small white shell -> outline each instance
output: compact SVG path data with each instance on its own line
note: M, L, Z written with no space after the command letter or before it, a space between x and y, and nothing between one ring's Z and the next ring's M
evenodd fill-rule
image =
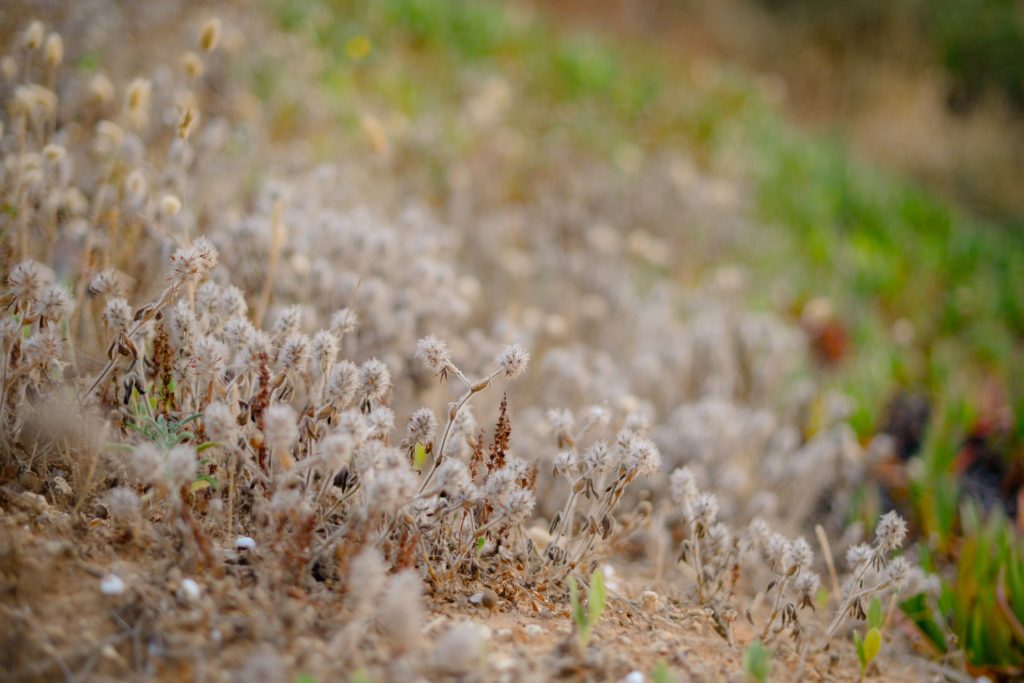
M126 590L126 584L121 578L114 574L108 574L101 579L100 590L103 595L114 596L123 594Z

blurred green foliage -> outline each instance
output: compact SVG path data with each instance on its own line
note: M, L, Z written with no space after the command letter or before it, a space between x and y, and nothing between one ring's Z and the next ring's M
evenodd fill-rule
M889 35L887 29L897 25L911 27L948 71L954 84L953 102L962 106L967 105L988 90L1000 91L1016 108L1024 108L1024 10L1019 0L757 0L760 4L773 10L783 21L800 23L819 35L826 43L852 51L864 49L865 41L886 40Z

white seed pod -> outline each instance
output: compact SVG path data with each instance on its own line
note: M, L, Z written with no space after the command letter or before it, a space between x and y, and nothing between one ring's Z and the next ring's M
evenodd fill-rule
M25 49L30 51L39 49L43 43L45 32L45 28L41 21L34 20L28 26L22 36L22 44Z
M44 47L44 58L46 65L52 69L60 65L63 60L64 54L64 46L62 38L58 33L51 33L47 38Z

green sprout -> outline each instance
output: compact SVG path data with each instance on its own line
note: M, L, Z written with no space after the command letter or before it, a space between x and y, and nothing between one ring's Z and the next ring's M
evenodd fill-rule
M882 604L880 598L875 597L870 604L867 613L867 624L869 629L863 639L857 631L853 633L855 648L860 664L860 674L862 679L871 664L880 652L883 640L882 630L884 618Z
M600 569L596 569L591 576L590 583L587 593L587 604L585 610L580 600L579 588L573 576L569 577L570 598L572 609L572 614L581 645L586 646L593 630L600 618L606 603L606 593L603 574Z
M764 646L761 640L755 640L748 645L744 652L743 667L744 674L747 680L753 683L764 683L768 678L771 672L772 665L771 654Z

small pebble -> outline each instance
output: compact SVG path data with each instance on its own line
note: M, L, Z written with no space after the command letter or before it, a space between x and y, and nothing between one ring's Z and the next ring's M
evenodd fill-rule
M255 540L247 536L239 536L235 541L235 549L241 551L245 551L255 549L256 545Z
M493 609L497 606L498 598L496 592L488 588L483 591L480 604L487 609Z
M635 670L628 673L622 680L621 678L622 683L645 683L645 677L643 673L639 671Z
M545 629L541 626L537 624L530 624L525 627L524 631L527 636L531 638L540 636L545 633Z
M200 598L201 592L200 588L197 582L190 578L186 578L181 581L180 588L180 593L183 599L188 602L195 602Z
M103 595L114 596L123 594L126 589L126 584L121 578L114 574L107 574L101 581L100 590Z
M658 598L658 593L648 590L641 593L641 598L643 609L647 612L653 613L657 610Z

